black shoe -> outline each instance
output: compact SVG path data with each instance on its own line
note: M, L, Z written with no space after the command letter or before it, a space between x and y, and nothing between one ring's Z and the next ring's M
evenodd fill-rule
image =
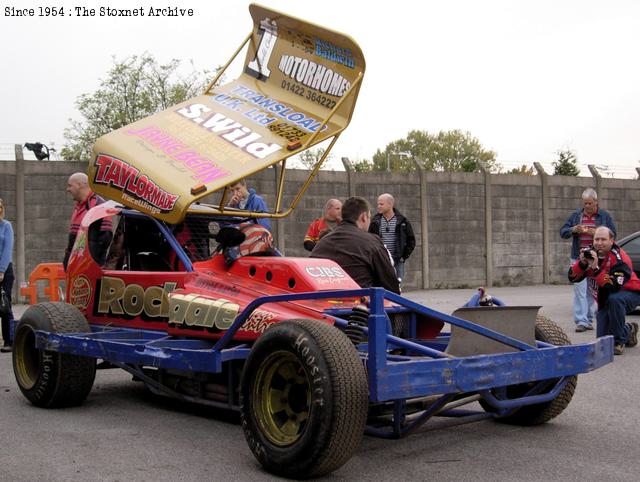
M616 343L614 347L614 355L622 355L624 351L624 346L625 345Z
M633 347L637 345L638 343L638 332L639 328L638 323L634 322L630 322L630 329L629 338L626 344L627 347Z
M587 331L588 328L584 325L580 325L582 324L578 325L577 325L575 329L576 332L583 332Z
M12 352L12 346L10 345L6 345L0 348L0 352L4 353L8 353Z

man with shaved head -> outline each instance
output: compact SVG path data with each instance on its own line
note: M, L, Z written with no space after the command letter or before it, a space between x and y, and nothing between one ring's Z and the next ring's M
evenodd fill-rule
M314 220L309 226L303 242L304 248L308 251L312 251L319 239L325 235L335 227L341 220L341 216L342 202L337 199L329 199L325 204L323 217Z
M81 222L88 210L97 205L104 203L104 199L93 192L89 186L87 174L80 172L76 172L68 178L66 190L75 202L71 217L68 241L63 262L64 269L66 271L69 258L79 230ZM112 234L112 224L110 218L107 217L102 219L102 223L89 231L89 245L90 253L99 264L104 264L106 256L106 251L111 240Z
M581 249L578 260L571 267L568 274L569 280L574 283L579 282L586 278L594 280L597 287L597 298L598 310L596 316L597 323L596 332L598 337L612 335L615 341L614 350L614 355L622 355L625 347L632 347L637 346L638 326L636 322L626 323L626 315L635 309L640 303L640 281L634 272L630 258L624 250L615 244L613 231L605 225L595 228L593 236L593 246Z
M415 247L415 236L410 222L394 207L395 201L391 194L385 193L379 196L377 202L377 213L372 220L369 228L369 232L379 236L388 250L393 260L397 275L401 284L404 277L404 264L406 260L411 254Z

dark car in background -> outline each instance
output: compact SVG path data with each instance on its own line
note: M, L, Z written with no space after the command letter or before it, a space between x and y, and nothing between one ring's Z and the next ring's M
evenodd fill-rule
M619 240L617 243L628 254L631 259L633 266L636 275L640 277L640 230Z

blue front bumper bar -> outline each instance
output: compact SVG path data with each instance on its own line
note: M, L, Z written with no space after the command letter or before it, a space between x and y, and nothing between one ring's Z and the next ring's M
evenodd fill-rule
M367 367L371 403L435 395L481 392L510 385L565 377L595 370L613 360L613 337L602 337L590 343L576 345L554 346L542 343L532 346L459 318L437 312L380 288L289 294L257 298L246 307L220 340L202 340L171 337L162 332L135 329L94 327L98 332L72 334L37 331L36 346L41 349L98 358L117 364L154 367L189 372L221 373L224 362L246 358L251 348L247 345L231 346L232 337L255 309L266 303L294 302L299 300L369 297L368 343L358 347ZM514 347L514 352L464 357L453 357L435 348L389 335L389 319L384 308L385 298L398 304L401 310L437 318ZM395 356L389 354L389 347L410 347L414 356ZM336 317L336 325L345 326L346 320ZM520 406L528 403L521 399Z

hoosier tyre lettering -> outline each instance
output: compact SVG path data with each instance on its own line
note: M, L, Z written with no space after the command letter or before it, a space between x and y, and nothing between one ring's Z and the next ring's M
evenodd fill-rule
M35 345L35 332L39 330L60 333L90 332L90 328L82 313L75 307L66 303L56 302L35 304L26 311L18 324L15 332L13 354L13 367L18 386L27 399L37 406L50 408L71 406L81 404L89 394L95 378L95 359L81 356L38 350Z
M548 402L539 404L522 406L510 415L495 419L499 422L516 425L529 426L543 424L559 415L568 405L571 401L577 385L577 376L571 376L565 386L555 398ZM542 315L538 315L535 328L535 334L536 340L559 346L564 345L569 345L570 341L565 332L553 321ZM517 398L522 396L535 384L523 384L506 387L507 398ZM485 402L480 402L486 411L493 411L492 407ZM556 379L551 386L555 385Z
M270 472L287 477L302 478L319 476L337 469L348 460L359 445L363 434L368 408L368 388L364 366L352 344L345 335L333 326L314 320L292 320L271 325L255 344L246 362L241 381L241 418L244 434L255 457Z

